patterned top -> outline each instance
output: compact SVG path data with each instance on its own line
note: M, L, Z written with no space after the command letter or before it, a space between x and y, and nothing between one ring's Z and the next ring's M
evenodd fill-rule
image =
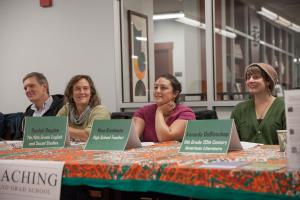
M141 108L135 112L134 117L138 117L144 120L145 122L145 126L142 141L146 141L147 142L149 141L154 142L158 142L158 140L155 129L155 118L156 110L158 106L155 104L150 104L152 105L147 105ZM169 126L175 121L178 119L189 120L195 120L195 115L193 111L189 108L183 105L179 104L175 106L175 109L167 119L165 123Z
M110 114L105 107L101 105L98 105L93 108L87 121L85 121L82 125L78 125L74 124L69 120L69 126L79 129L83 129L87 132L90 133L92 128L93 121L96 119L110 119ZM60 109L57 115L58 116L68 116L69 114L69 104L66 104Z

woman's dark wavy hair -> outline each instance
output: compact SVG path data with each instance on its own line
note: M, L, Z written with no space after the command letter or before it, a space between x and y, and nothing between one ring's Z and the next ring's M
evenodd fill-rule
M89 104L91 108L101 104L101 101L99 97L95 88L94 82L92 80L90 76L86 75L75 75L74 78L73 76L67 85L67 86L64 93L64 102L67 103L71 104L72 106L76 107L73 97L73 88L76 83L80 80L83 79L87 80L87 81L89 84L91 92L91 95Z
M182 90L182 88L181 84L177 79L176 77L170 74L164 74L160 76L159 75L158 79L160 78L164 78L170 81L171 83L171 85L173 89L173 93L175 94L177 92L178 93L176 97L175 98L175 103L179 104L177 103L179 103L180 94Z

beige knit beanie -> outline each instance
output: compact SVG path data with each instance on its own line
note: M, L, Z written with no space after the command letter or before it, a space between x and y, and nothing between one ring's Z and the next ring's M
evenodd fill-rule
M264 63L254 63L250 64L250 65L246 67L245 73L245 77L246 77L246 73L249 67L253 66L257 66L261 68L269 77L272 82L273 82L273 86L275 86L277 84L278 78L277 72L275 70L271 65Z

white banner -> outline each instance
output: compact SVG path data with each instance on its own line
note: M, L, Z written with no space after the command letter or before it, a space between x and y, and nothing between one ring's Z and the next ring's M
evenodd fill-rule
M62 173L64 162L48 161L21 160L20 160L0 160L0 200L8 199L21 200L47 199L56 200L60 200Z

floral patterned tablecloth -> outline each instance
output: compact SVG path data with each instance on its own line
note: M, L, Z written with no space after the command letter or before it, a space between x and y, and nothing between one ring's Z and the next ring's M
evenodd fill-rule
M88 185L96 187L106 187L123 190L134 191L151 191L167 193L184 196L205 198L210 199L237 199L245 197L253 199L300 199L300 171L289 172L286 168L286 158L277 145L272 146L268 145L258 146L242 151L232 151L225 155L217 154L188 154L178 153L180 142L167 142L136 149L127 150L123 152L115 151L84 151L80 147L60 149L20 149L4 150L0 151L0 159L17 159L42 160L65 161L63 176L63 184L70 185ZM221 163L237 161L248 164L231 169L215 167L206 168L205 165L215 162Z

